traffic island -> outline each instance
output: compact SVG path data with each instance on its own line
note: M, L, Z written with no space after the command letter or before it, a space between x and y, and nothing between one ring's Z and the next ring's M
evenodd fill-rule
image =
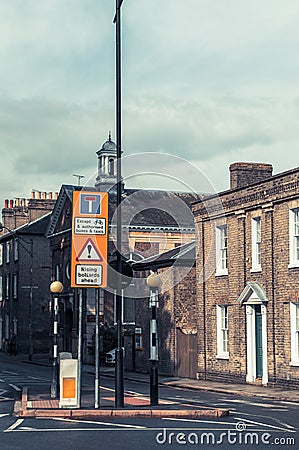
M101 409L67 409L58 407L58 400L28 400L28 388L23 388L20 408L16 415L21 418L29 417L33 418L54 417L78 419L119 418L179 418L195 418L204 417L219 418L227 416L230 412L226 409L181 409L167 408L164 404L160 405L155 408L150 408L140 407L140 409L127 407L123 409L113 409L109 407L105 407Z

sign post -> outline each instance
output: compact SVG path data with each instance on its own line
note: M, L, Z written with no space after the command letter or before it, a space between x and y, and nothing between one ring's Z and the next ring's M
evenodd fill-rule
M79 288L79 327L78 350L78 379L77 392L78 408L81 404L81 366L82 362L81 358L82 352L82 314L83 288L103 288L107 286L107 258L108 236L108 193L80 191L73 191L72 237L71 279L71 287ZM98 377L95 383L96 393L95 395L98 408ZM96 322L98 325L98 307L96 307Z

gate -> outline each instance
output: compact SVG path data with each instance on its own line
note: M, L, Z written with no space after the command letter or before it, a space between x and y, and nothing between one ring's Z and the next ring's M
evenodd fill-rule
M182 377L188 378L192 378L196 379L197 371L197 334L187 334L183 333L180 329L176 329L176 337L177 359L176 357L177 365L177 376Z

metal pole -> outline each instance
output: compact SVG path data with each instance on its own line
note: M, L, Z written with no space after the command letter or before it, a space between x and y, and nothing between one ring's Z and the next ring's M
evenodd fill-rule
M121 244L121 208L122 188L121 165L121 82L121 8L122 0L116 0L116 13L114 21L116 24L116 138L117 160L117 250L117 268L118 268L116 300L116 313L117 335L117 342L115 370L115 406L119 408L124 407L124 384L123 361L122 332L122 309L121 286L122 273Z
M33 281L33 239L31 239L30 242L30 301L29 322L29 361L32 361L33 351L33 323L32 325L33 317L33 285L32 287Z
M53 359L52 372L51 393L51 398L57 398L58 394L58 372L57 356L58 354L57 349L57 345L58 323L58 297L54 297L54 311L53 332Z
M150 359L151 363L150 382L150 403L152 407L158 405L158 367L157 363L158 359L158 345L157 322L156 313L158 290L150 288L150 305L151 309L150 332Z
M99 305L100 287L96 292L96 297L95 302L96 300L95 311L96 315L95 330L95 409L99 408L99 397L100 399L99 392Z
M80 408L81 404L81 386L82 364L82 321L83 299L83 290L79 288L79 303L78 334L78 369L77 390L77 407Z

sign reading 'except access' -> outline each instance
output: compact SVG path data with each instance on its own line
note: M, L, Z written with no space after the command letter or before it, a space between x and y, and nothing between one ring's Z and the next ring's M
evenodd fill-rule
M73 191L73 198L72 235L72 254L71 277L71 287L87 287L98 288L107 286L107 255L108 233L108 193L77 191Z

